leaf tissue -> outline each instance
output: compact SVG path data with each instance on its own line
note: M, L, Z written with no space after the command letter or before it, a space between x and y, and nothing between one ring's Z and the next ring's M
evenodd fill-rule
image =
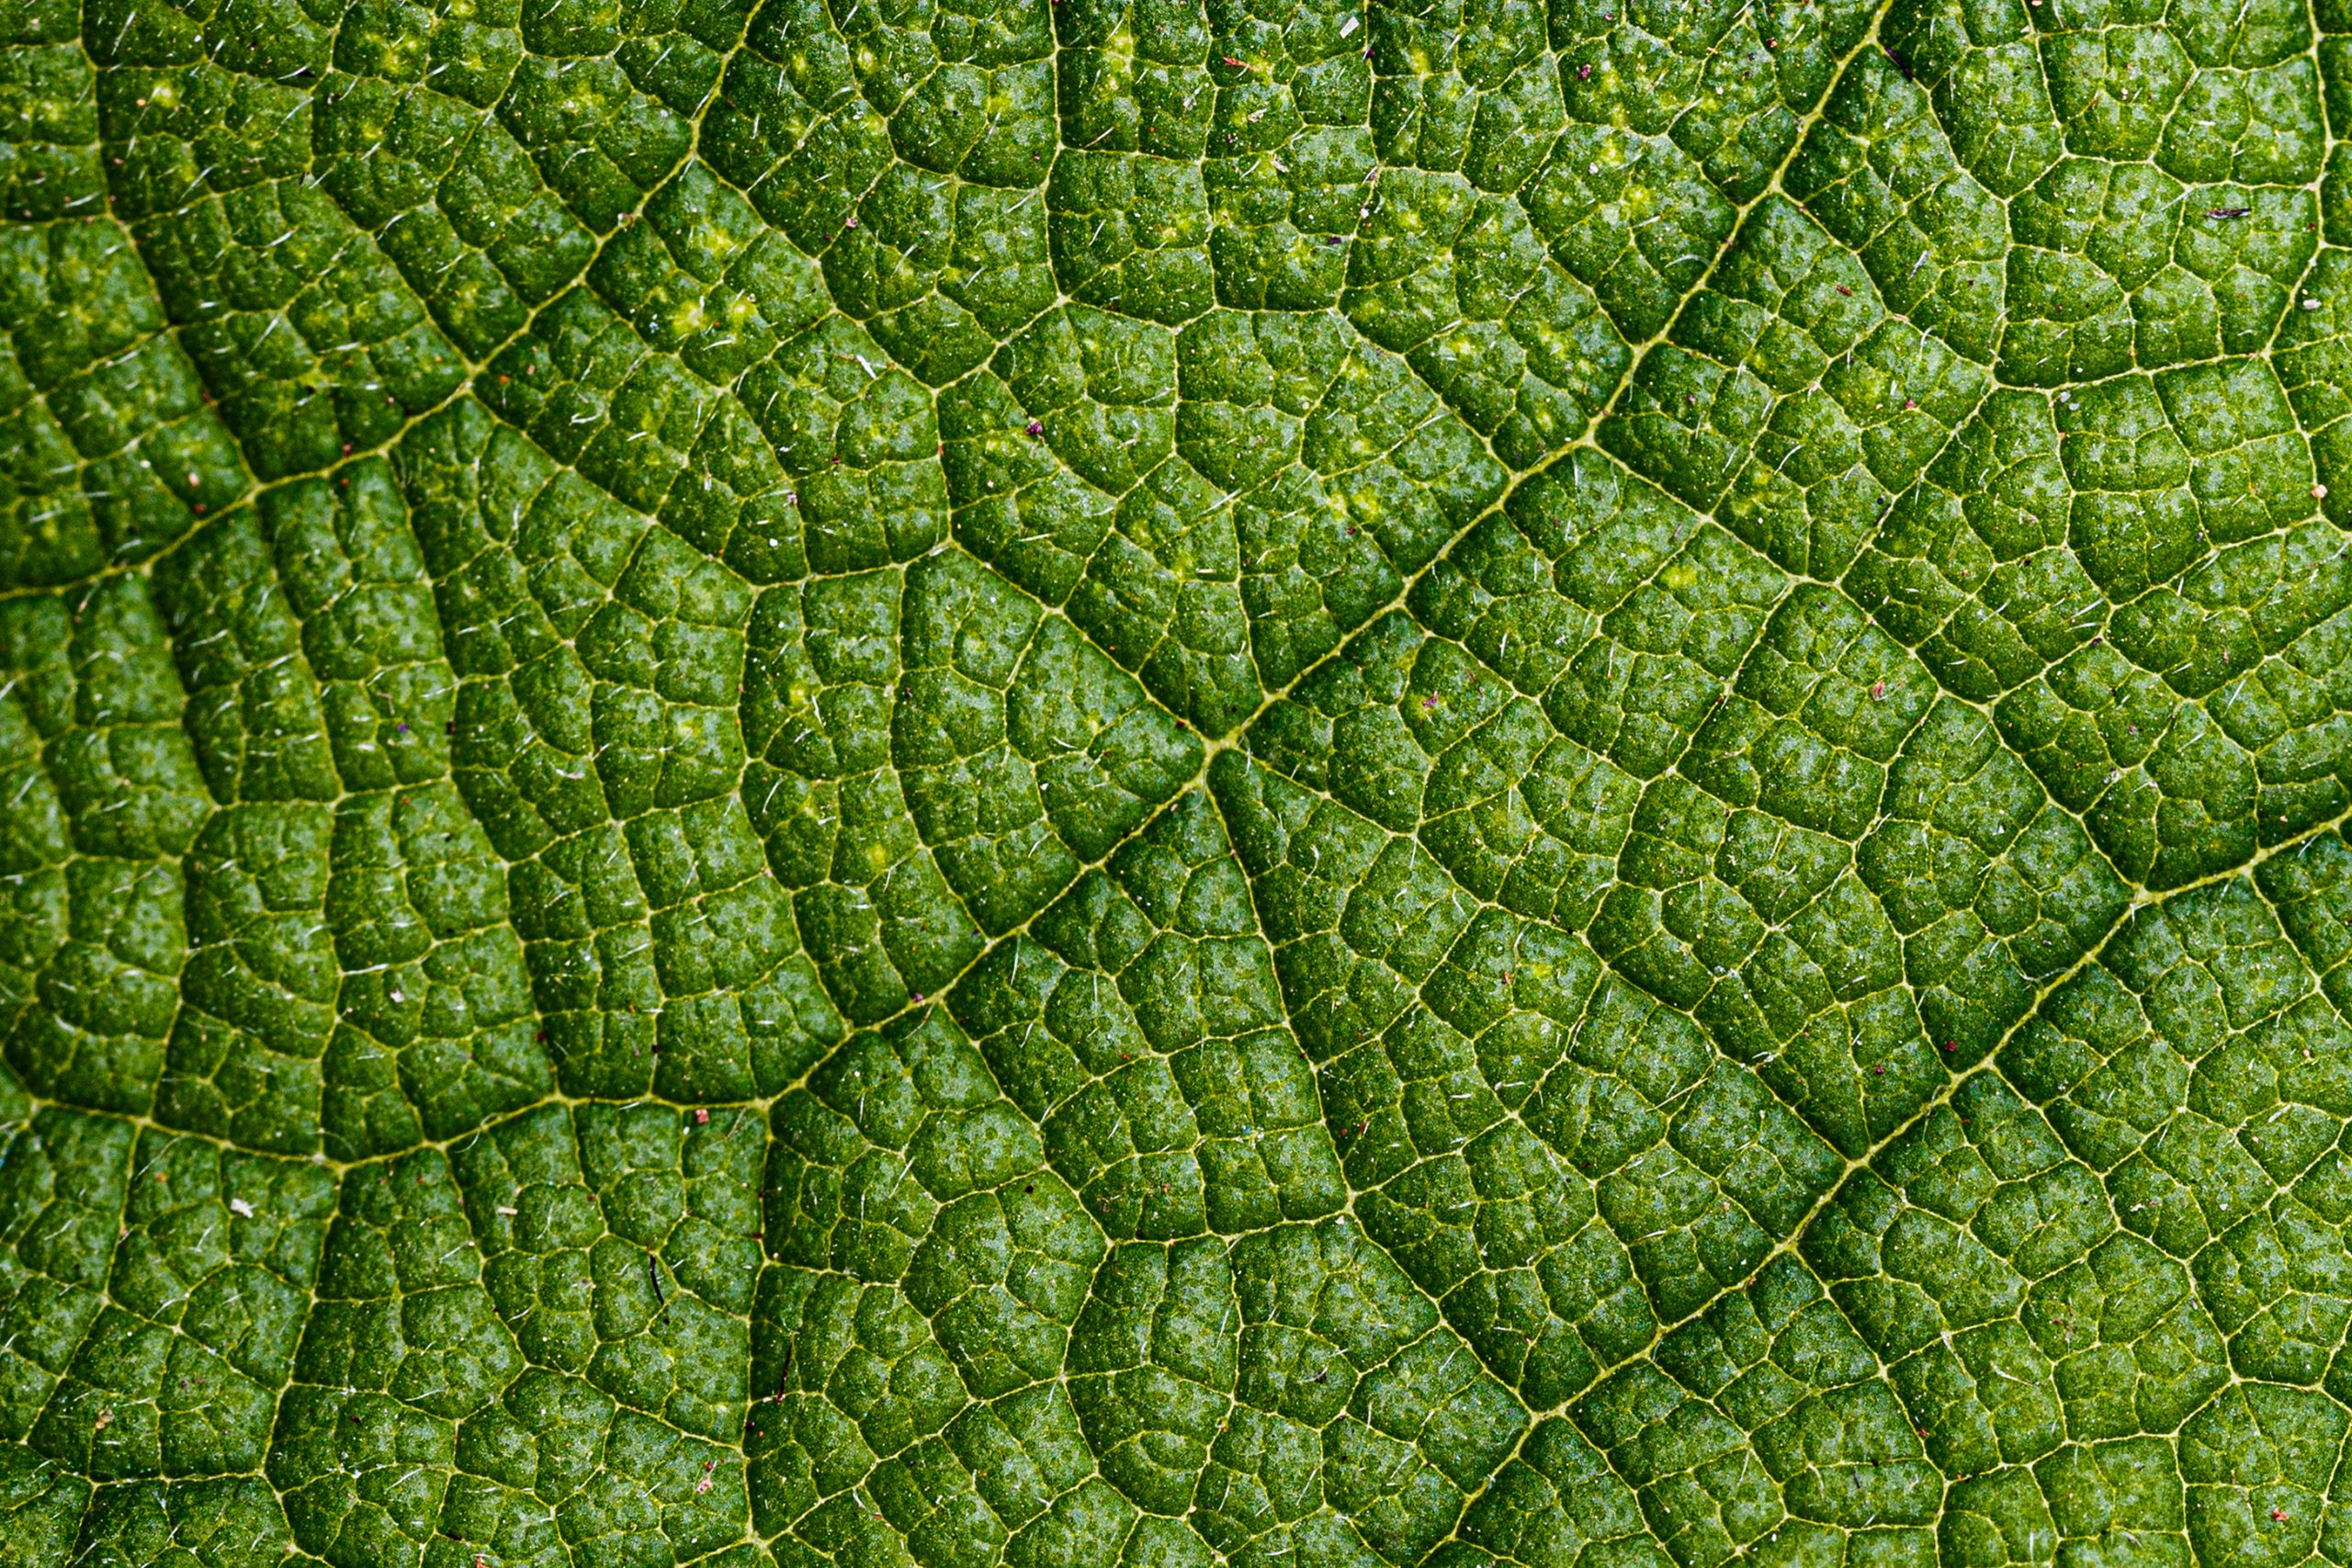
M0 6L0 1568L2352 1568L2352 0L12 0Z

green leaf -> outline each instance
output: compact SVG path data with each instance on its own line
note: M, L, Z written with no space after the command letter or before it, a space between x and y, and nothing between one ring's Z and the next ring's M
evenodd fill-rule
M2352 8L2291 0L20 0L0 28L0 1568L2296 1568L2352 1555Z

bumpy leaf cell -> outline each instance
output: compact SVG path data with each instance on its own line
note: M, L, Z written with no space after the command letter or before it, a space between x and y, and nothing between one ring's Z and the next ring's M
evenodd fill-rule
M2319 0L26 0L0 8L0 1568L2352 1568L2352 7Z

